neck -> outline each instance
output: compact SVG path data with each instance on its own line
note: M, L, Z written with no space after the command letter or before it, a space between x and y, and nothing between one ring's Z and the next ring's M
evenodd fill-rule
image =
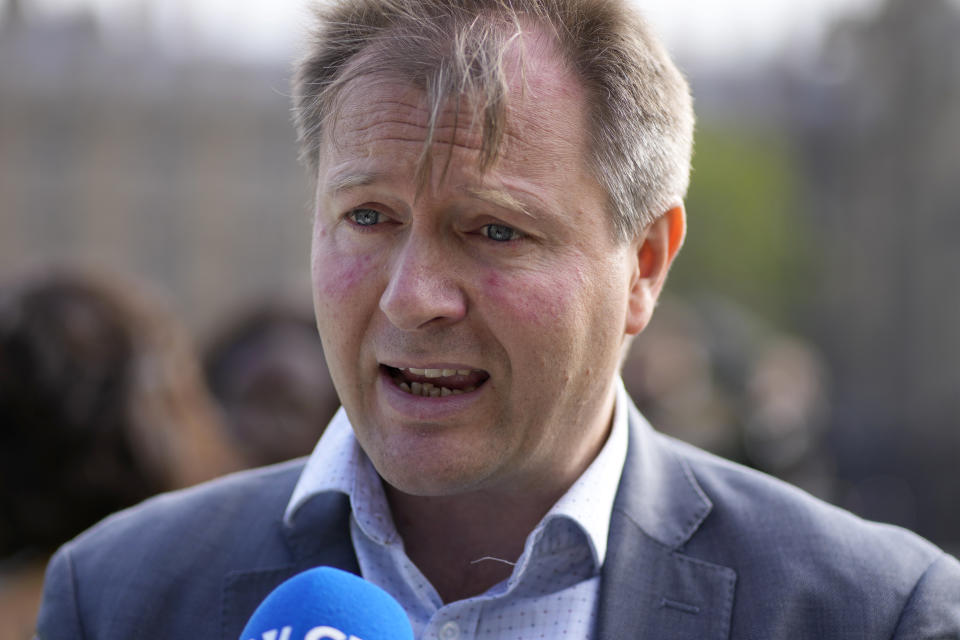
M569 451L567 468L535 481L442 496L423 496L403 492L383 481L384 489L397 531L403 540L406 554L435 588L445 603L476 596L509 577L522 553L527 537L552 507L576 481L598 454L609 434L613 416L614 392L610 390L596 437L584 442L581 451Z
M562 494L541 496L532 501L530 493L506 495L481 492L451 496L427 497L403 493L383 483L398 532L402 537L407 555L436 589L445 603L476 596L509 577L522 552L527 537Z

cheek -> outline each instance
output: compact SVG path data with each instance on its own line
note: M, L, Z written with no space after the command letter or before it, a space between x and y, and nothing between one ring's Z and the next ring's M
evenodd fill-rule
M321 241L315 244L312 260L312 273L315 292L319 302L336 303L355 301L362 287L370 283L376 266L371 254L336 251Z
M558 319L570 312L572 300L571 292L577 287L582 286L578 272L564 273L547 271L534 273L512 274L508 275L495 271L485 273L482 280L484 297L497 309L509 315L511 320L526 326L548 327L555 326Z

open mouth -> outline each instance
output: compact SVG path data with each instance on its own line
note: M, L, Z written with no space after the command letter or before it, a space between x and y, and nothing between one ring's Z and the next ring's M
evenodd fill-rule
M412 395L423 397L436 398L458 395L474 392L486 382L490 376L486 371L474 369L423 369L411 367L398 368L385 365L380 365L397 387L403 391Z

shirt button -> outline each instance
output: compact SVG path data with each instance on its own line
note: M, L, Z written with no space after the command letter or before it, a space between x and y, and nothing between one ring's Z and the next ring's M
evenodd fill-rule
M442 625L439 631L439 638L442 640L455 640L459 638L460 632L459 625L453 621L449 621Z

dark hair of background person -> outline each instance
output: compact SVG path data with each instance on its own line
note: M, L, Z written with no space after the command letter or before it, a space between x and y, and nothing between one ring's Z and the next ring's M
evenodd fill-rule
M223 326L211 341L204 354L204 368L209 386L221 406L226 426L247 466L262 466L309 454L340 404L327 368L320 339L311 313L284 307L265 305L242 314L236 321Z
M141 285L123 284L103 275L53 269L0 289L0 559L17 554L44 557L58 546L107 515L164 490L190 485L237 467L201 378L197 361L181 326L145 293Z

